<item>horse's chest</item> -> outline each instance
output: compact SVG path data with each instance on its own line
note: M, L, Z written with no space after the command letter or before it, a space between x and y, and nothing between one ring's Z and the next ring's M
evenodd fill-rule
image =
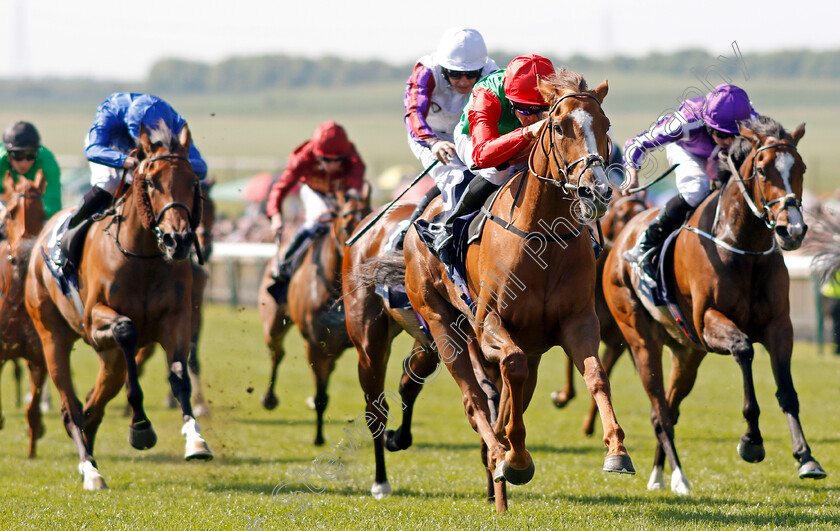
M177 310L182 306L189 310L189 299L187 295L187 282L179 278L161 273L147 275L145 279L137 275L120 275L104 288L107 295L106 304L127 317L136 319L140 316L148 316L153 319L157 316Z

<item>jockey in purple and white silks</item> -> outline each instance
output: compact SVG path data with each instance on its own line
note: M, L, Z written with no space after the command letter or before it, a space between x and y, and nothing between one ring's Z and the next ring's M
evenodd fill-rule
M464 172L467 168L455 152L453 132L460 119L473 87L477 81L498 68L494 60L488 57L485 43L479 32L471 28L457 27L446 31L440 41L436 52L419 58L406 85L404 100L406 125L409 147L425 169L439 161L429 172L436 185L420 203L410 221L416 220L434 196L440 193L444 202L444 210L450 210L454 204L453 189L464 180Z
M677 188L679 193L666 204L641 236L635 246L623 255L629 263L639 265L642 272L652 279L650 255L652 251L661 245L666 237L684 221L688 213L698 206L712 191L711 182L717 180L717 168L718 154L728 148L739 133L738 122L757 115L745 91L734 85L722 84L703 97L692 98L683 101L675 113L662 117L648 130L627 141L625 146L624 163L630 179L629 190L638 186L638 173L650 151L664 145L666 158L670 164L679 164L675 170Z

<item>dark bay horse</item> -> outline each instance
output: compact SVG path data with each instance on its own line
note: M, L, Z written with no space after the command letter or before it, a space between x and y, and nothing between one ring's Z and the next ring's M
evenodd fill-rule
M200 366L198 356L198 343L202 320L202 309L204 294L209 278L209 273L203 264L207 262L211 256L213 244L213 229L215 218L215 205L210 196L211 187L215 184L213 180L206 179L200 182L201 190L202 214L200 223L195 232L201 255L201 260L195 250L191 253L192 275L193 280L191 293L192 309L190 350L188 362L188 371L193 389L192 393L194 415L198 417L210 414L210 408L203 395L200 377ZM138 374L142 374L142 368L155 351L155 344L149 344L139 349L136 358ZM167 396L167 407L172 408L177 407L177 402L170 392ZM125 416L131 415L131 405L126 405Z
M347 335L343 312L337 305L341 295L341 266L345 243L356 226L370 211L370 187L366 182L363 191L353 190L336 192L336 200L329 214L329 231L312 242L302 262L288 282L287 303L279 304L267 290L274 281L271 277L272 262L267 263L258 295L259 311L262 320L265 340L270 352L272 364L269 385L261 400L266 409L272 410L279 404L274 390L278 367L285 354L283 343L286 334L293 324L297 325L306 345L307 362L312 369L315 382L314 408L316 412L316 430L315 445L324 445L323 417L328 401L327 389L329 378L340 355L352 345Z
M81 313L70 297L62 294L46 263L44 250L54 225L69 213L53 217L39 236L29 267L26 289L26 305L41 339L48 368L61 397L64 424L79 453L79 468L86 491L107 488L93 457L94 441L107 404L125 384L133 415L129 430L129 443L140 450L154 447L156 435L143 408L143 396L138 381L135 359L137 348L153 342L160 344L166 353L172 392L179 401L184 422L181 432L186 437L185 456L187 460L213 458L201 434L190 404L191 387L186 368L190 348L192 271L189 261L194 232L201 217L200 187L187 156L192 140L186 124L176 139L165 127L149 131L141 124L137 152L140 163L135 170L132 184L113 209L94 221L90 228L78 267ZM71 377L70 354L73 344L80 337L92 346L100 358L100 368L96 383L83 407L76 395Z
M759 411L752 375L753 343L762 343L768 352L777 387L776 396L789 425L800 478L824 478L825 472L812 456L799 422L799 403L791 375L793 336L789 299L789 275L779 249L798 249L807 230L800 211L805 166L795 146L804 135L804 123L791 134L770 118L759 117L740 129L741 136L728 151L735 162L726 164L731 175L721 190L710 195L694 212L675 241L673 265L668 273L680 311L685 318L685 329L696 337L691 340L666 307L657 307L638 294L638 276L622 257L656 213L654 209L634 218L619 235L605 265L604 280L605 299L625 337L652 405L651 419L658 443L648 489L665 488L663 469L666 456L672 469L671 490L684 495L691 489L679 461L674 442L674 427L679 417L679 407L694 385L698 368L707 352L732 355L743 374L744 396L743 414L748 426L738 445L738 454L748 462L761 462L765 454L758 423ZM667 345L672 353L672 369L667 392L663 384L662 345Z
M416 206L412 204L397 204L345 251L342 276L343 301L348 333L359 354L359 379L366 402L366 421L374 437L375 477L371 492L375 499L380 499L392 493L385 466L384 450L395 451L406 449L412 445L411 422L415 400L423 385L438 366L438 358L412 309L393 308L376 293L376 283L365 269L366 264L387 253L394 247L393 236L398 224L407 221ZM393 339L404 330L415 339L414 348L404 362L404 369L399 388L399 396L384 389L386 372ZM402 424L395 430L385 430L390 416L387 395L400 405ZM403 285L404 279L398 278L396 284ZM360 228L367 226L367 219L360 224ZM399 261L404 259L399 251Z
M608 454L603 467L607 471L633 473L632 463L623 444L624 434L616 419L610 399L610 384L598 357L599 327L594 305L595 259L587 223L604 215L611 193L605 171L605 159L609 151L607 132L609 122L600 105L608 91L606 80L594 90L588 90L582 76L561 68L551 80L538 82L541 92L551 106L547 121L530 152L529 169L506 182L492 208L496 220L485 223L480 245L469 247L466 258L466 281L472 303L468 305L437 259L430 254L415 231L409 231L405 244L405 282L409 300L428 325L437 352L460 387L467 419L483 440L482 456L488 475L488 497L495 499L497 512L507 510L504 479L514 484L528 483L536 468L526 448L523 414L533 396L541 354L559 344L582 373L588 389L599 404ZM427 220L436 215L442 206L437 199L423 215Z
M41 417L41 395L47 373L41 342L24 305L24 291L27 266L37 236L44 225L46 218L42 197L46 182L42 171L38 171L34 182L21 177L16 184L10 172L4 178L5 225L8 239L0 242L2 249L0 253L0 368L7 360L25 359L29 367L32 398L27 408L27 417L30 441L28 457L36 458L36 440L42 436L44 429ZM5 420L0 409L0 429Z
M645 201L637 196L626 196L613 201L601 221L605 242L601 253L596 262L595 306L600 325L600 338L604 347L599 356L609 377L616 362L626 349L626 344L620 329L611 314L604 298L602 282L604 265L613 245L613 241L630 219L647 209ZM562 409L575 396L574 381L575 376L573 362L567 360L566 383L563 389L551 393L552 404ZM594 433L594 423L598 405L592 399L582 430L587 437Z

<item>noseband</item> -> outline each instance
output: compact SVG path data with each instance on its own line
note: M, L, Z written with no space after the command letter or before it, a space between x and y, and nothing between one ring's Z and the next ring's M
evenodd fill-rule
M550 183L560 188L565 192L576 192L581 186L572 184L569 175L577 164L584 163L578 174L576 182L580 182L583 173L592 167L599 166L606 168L605 160L597 153L590 153L567 164L554 148L549 151L540 143L543 153L552 159L558 172L562 175L564 181L539 175L533 169L529 158L529 171L542 181ZM601 108L601 101L593 94L580 92L567 94L557 99L548 111L549 115L547 126L549 133L549 143L554 147L555 134L553 113L564 99L574 97L585 97L593 99ZM608 138L610 145L610 153L612 150L612 141Z
M189 206L182 202L174 201L166 204L156 215L153 210L154 224L152 228L156 234L160 233L158 226L165 212L169 209L179 207L185 210L190 221L190 226L191 232L195 231L197 224L193 218L192 211ZM150 158L143 161L143 170L150 163L160 160L175 159L189 162L188 158L180 155L170 154ZM150 179L142 172L147 195L153 187ZM200 183L196 181L196 187L200 187Z

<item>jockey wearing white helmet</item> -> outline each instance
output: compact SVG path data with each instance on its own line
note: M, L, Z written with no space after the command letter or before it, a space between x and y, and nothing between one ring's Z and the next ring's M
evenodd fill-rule
M418 217L438 190L442 193L445 209L453 207L452 188L464 180L463 172L468 170L455 152L453 131L459 120L475 83L481 78L498 69L495 61L487 56L487 48L481 35L476 29L457 27L446 31L440 40L436 52L419 58L407 83L404 99L406 124L409 146L424 168L428 168L435 160L439 163L428 172L437 185L418 206L412 221Z

